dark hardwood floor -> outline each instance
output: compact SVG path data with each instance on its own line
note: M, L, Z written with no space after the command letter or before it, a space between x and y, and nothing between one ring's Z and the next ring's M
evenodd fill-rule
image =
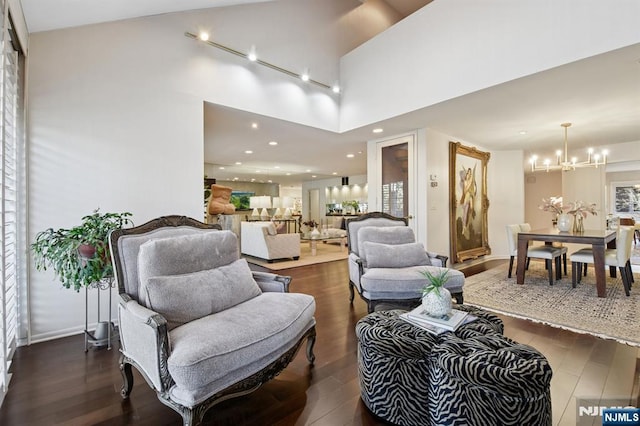
M302 351L283 373L250 395L221 403L210 410L205 417L206 425L380 425L385 424L372 416L360 401L357 375L355 323L366 314L365 304L358 297L351 306L348 301L348 272L345 260L287 270L280 273L293 276L291 291L311 294L316 297L317 341L315 348L316 362L314 367L309 366ZM103 349L84 352L83 337L79 335L18 348L11 369L13 376L8 393L0 410L0 425L181 425L181 416L162 404L139 374L135 372L135 385L129 400L123 401L119 394L121 379L117 363L118 357L117 343L111 351ZM505 335L535 347L547 356L554 370L552 389L554 424L575 425L575 396L631 396L636 369L638 349L586 335L581 335L520 319L502 317L505 322ZM494 261L463 269L466 275L477 273L502 261Z

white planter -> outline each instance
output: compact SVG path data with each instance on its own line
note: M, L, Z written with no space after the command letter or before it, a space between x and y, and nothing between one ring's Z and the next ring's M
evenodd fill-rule
M428 315L435 317L440 317L449 314L452 308L452 301L450 292L445 288L440 288L439 294L434 290L426 294L422 298L422 306Z

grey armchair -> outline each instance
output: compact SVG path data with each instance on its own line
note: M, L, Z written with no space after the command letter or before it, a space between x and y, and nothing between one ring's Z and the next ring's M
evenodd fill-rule
M309 363L314 363L313 347L315 340L315 302L312 296L287 292L291 277L250 271L245 259L239 259L237 237L230 231L221 231L219 225L207 225L186 217L169 216L156 219L138 227L114 231L110 237L111 254L120 295L118 310L121 345L120 367L123 377L122 398L129 398L133 385L132 366L136 368L155 391L160 401L180 413L186 426L199 424L207 410L218 402L249 393L281 372L291 361L306 338Z
M423 289L428 281L420 272L426 270L437 275L443 268L448 270L449 279L445 285L459 304L463 304L464 275L459 271L445 267L449 258L425 250L423 246L415 241L415 236L412 229L408 227L405 219L378 212L371 212L347 221L349 252L348 256L350 301L352 303L356 291L367 304L368 312L375 310L376 305L384 303L399 307L411 307L420 303Z

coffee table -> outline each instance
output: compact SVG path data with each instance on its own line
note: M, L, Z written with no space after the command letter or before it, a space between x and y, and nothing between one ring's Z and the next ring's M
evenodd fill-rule
M300 236L301 241L308 241L310 246L312 256L317 256L317 242L320 241L327 242L331 240L339 240L340 242L341 252L345 249L347 237L345 236L333 235L322 235L322 234L315 236L308 235L304 234Z

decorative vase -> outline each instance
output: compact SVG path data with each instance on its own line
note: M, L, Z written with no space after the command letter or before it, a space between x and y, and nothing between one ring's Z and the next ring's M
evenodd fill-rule
M580 214L576 214L574 218L573 228L573 232L576 233L583 233L584 231L583 216Z
M569 214L565 213L561 213L558 217L557 226L558 230L564 232L568 232L571 228L571 218Z
M438 290L432 290L422 296L422 306L425 312L432 317L441 317L449 314L452 309L452 301L450 292L446 288L442 287Z

